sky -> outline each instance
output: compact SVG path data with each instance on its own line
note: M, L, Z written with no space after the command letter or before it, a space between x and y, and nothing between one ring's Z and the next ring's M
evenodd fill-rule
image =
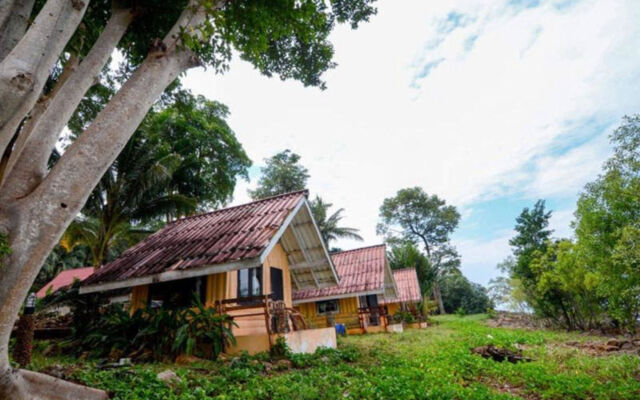
M551 224L557 237L571 236L570 226L577 198L584 185L595 178L611 151L608 136L626 114L640 113L640 2L636 0L379 0L377 15L354 31L342 25L332 34L337 67L325 73L328 89L306 88L297 82L264 77L249 64L236 58L225 76L201 69L189 71L183 82L196 93L227 104L231 112L229 122L254 164L250 171L251 181L238 183L232 204L248 202L247 189L255 187L265 158L287 148L299 154L310 173L309 188L312 196L318 194L336 206L345 208L344 225L359 228L365 242L342 241L333 245L346 249L383 242L375 232L381 202L402 188L418 186L457 207L463 217L451 240L462 256L462 271L470 280L483 284L500 274L494 266L510 254L509 242L518 213L543 198L553 213Z

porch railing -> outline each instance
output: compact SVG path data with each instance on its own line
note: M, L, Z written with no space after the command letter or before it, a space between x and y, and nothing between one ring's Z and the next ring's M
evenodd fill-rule
M271 295L262 295L249 297L218 300L213 303L215 307L221 315L224 314L230 315L233 321L254 317L263 316L270 346L273 345L272 340L272 334L283 334L291 331L306 330L307 326L302 315L297 310L287 307L284 301L280 300L273 300ZM238 311L244 311L246 310L257 310L253 312L237 314Z
M388 319L389 317L386 310L384 306L375 306L373 307L358 307L358 314L360 323L360 327L366 332L368 326L378 326L382 325L386 331L388 323Z

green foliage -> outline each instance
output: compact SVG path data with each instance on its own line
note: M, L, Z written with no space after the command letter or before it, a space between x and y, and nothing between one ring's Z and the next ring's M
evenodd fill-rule
M86 245L91 250L93 265L98 265L111 260L153 231L162 220L222 205L231 198L238 177L247 177L247 169L251 164L243 149L225 120L228 116L228 109L222 104L181 92L172 103L158 111L149 113L138 131L129 141L114 163L109 168L89 198L83 210L83 216L75 220L66 232L63 241L68 250L78 245Z
M176 93L174 102L169 106L149 115L143 123L140 130L145 140L149 140L149 149L158 154L158 158L176 155L181 160L171 175L167 191L177 193L189 198L195 199L199 210L216 208L225 204L231 199L238 178L248 179L247 169L251 166L251 162L227 122L229 111L226 106L218 102L208 100L201 96L194 96L187 92L182 91Z
M425 294L422 301L420 305L420 310L423 317L426 318L434 314L437 310L437 302L429 298L429 296Z
M484 313L488 308L493 306L485 288L479 284L473 283L460 274L452 274L444 276L439 280L444 305L447 310L456 310L463 309L466 314L473 314Z
M333 204L324 201L320 196L316 196L314 200L310 202L311 211L315 221L326 244L341 238L346 238L361 241L364 239L358 234L359 229L339 226L340 222L344 217L342 214L344 212L344 208L339 209L329 216L328 215L329 208L333 207Z
M467 313L463 307L458 307L455 312L457 316L462 317L463 317L468 314Z
M439 324L426 329L406 330L403 334L350 336L341 340L338 349L320 349L314 354L295 354L291 356L293 369L267 371L262 358L246 356L233 357L229 362L208 362L185 367L169 366L165 364L146 364L124 369L98 370L90 363L73 359L51 358L43 360L49 363L77 364L78 368L72 375L74 380L110 391L114 400L155 399L180 400L274 400L295 399L308 400L331 399L363 400L406 399L452 400L456 399L499 400L522 398L557 400L636 400L640 391L640 383L636 378L640 365L640 358L634 355L611 355L595 357L565 345L568 341L603 340L583 335L544 331L492 328L483 324L485 316L437 317ZM536 360L530 363L499 363L471 354L469 348L489 344L511 348L522 345L525 355ZM174 369L183 381L172 387L158 380L155 374L168 368ZM47 366L36 356L39 370Z
M56 245L45 261L30 291L31 292L37 291L61 272L64 270L84 267L92 264L92 258L90 250L87 246L81 245L76 246L69 250L61 245Z
M526 300L536 313L568 329L621 328L635 332L640 314L640 259L638 252L640 217L640 115L625 117L623 123L610 137L614 147L614 154L604 165L603 172L595 181L588 184L579 198L575 215L575 240L549 240L551 233L547 228L551 213L544 210L544 201L539 201L532 210L525 209L518 219L516 229L519 234L510 241L514 249L515 262L503 265L503 270L508 273L511 296Z
M397 311L393 316L393 321L397 323L403 323L408 324L416 322L416 318L410 312L404 311Z
M254 190L249 190L248 192L251 198L255 200L282 194L294 191L305 190L309 176L307 169L299 163L300 159L299 155L287 149L265 160L265 166L261 168L261 176L258 183L258 187Z
M614 145L614 155L605 163L602 174L593 182L587 185L578 201L575 225L578 250L580 262L589 267L590 283L602 300L607 314L616 322L631 330L635 329L636 321L640 313L640 299L637 294L640 281L640 261L637 248L640 225L640 114L624 118L623 123L611 136L611 140Z
M380 208L380 222L377 228L378 233L385 235L388 239L399 241L422 242L429 257L431 258L432 252L438 248L448 243L450 234L454 231L458 224L460 215L454 206L448 206L445 201L434 195L430 196L418 187L399 190L395 197L386 198Z
M431 293L433 283L436 277L436 273L430 264L429 259L412 243L407 242L403 243L392 243L391 249L388 253L389 262L391 269L399 269L411 267L416 269L421 292L423 294Z
M545 252L547 243L550 238L552 231L548 229L551 211L545 211L545 202L539 199L535 204L533 209L525 208L516 219L516 224L515 229L518 234L509 241L516 259L516 263L512 267L512 275L526 282L535 278L530 265L534 252L539 251Z
M107 299L100 295L77 295L78 284L74 284L73 290L59 291L46 300L46 305L69 305L73 313L73 339L66 344L67 349L78 355L87 351L95 357L107 357L113 354L126 355L142 360L161 360L170 359L184 353L188 355L194 354L215 359L223 350L224 346L236 343L232 332L233 320L227 315L220 315L215 308L205 307L196 295L191 308L174 310L156 309L141 309L132 314L120 305L107 305Z
M281 336L276 339L275 343L271 347L269 352L271 359L287 359L292 356L292 352L284 337Z

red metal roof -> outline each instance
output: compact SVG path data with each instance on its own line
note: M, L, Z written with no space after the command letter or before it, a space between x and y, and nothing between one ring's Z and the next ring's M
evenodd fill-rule
M71 285L76 280L83 281L94 273L94 267L83 267L85 268L71 269L61 271L58 275L39 290L36 294L36 298L44 298L49 292L52 293L64 287Z
M353 293L355 295L362 292L384 291L384 282L386 259L386 247L384 244L341 252L332 254L332 259L340 281L339 285L320 289L315 289L296 291L293 294L293 301L299 300L322 298L329 298Z
M291 212L302 199L306 197L308 191L298 191L268 198L237 206L184 218L174 221L126 251L118 258L102 267L83 284L88 285L120 281L153 275L169 271L182 270L207 265L212 265L258 257Z
M391 301L387 301L387 303L403 302L420 302L422 298L421 292L417 275L415 268L404 268L404 269L393 270L393 275L397 289L397 299Z

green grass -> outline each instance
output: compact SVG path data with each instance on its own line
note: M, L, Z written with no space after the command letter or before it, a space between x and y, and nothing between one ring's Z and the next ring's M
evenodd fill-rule
M590 356L577 349L561 345L567 341L598 340L587 336L558 332L517 330L489 327L483 324L484 316L445 316L437 319L438 325L422 330L413 330L398 334L383 334L348 337L340 341L339 351L324 350L315 355L297 355L292 358L295 368L285 371L265 371L263 364L254 358L244 357L231 362L208 362L185 367L158 364L142 365L127 369L96 371L90 362L80 363L72 376L75 380L113 392L115 399L173 399L180 400L203 399L492 399L640 399L640 357L633 355ZM469 348L490 343L506 347L523 346L525 355L534 358L534 362L514 364L493 362L471 354ZM155 373L168 368L175 370L183 379L181 384L172 388L156 380ZM39 370L52 363L76 363L68 358L45 359L36 356L33 367Z

